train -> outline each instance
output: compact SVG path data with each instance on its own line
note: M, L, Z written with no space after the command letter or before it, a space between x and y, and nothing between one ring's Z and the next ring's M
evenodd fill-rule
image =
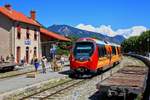
M87 75L96 75L94 74L100 73L104 70L116 65L116 64L120 63L120 62L122 58L121 50L121 46L114 43L112 43L105 41L100 40L93 38L79 38L75 43L72 48L70 54L69 61L70 59L70 69L72 74L80 76Z

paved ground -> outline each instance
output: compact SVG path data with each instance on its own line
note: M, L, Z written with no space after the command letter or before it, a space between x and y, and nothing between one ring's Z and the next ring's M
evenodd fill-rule
M26 75L25 75L14 77L7 79L1 79L0 82L0 94L6 92L17 89L27 86L38 83L44 81L54 78L63 77L65 76L65 74L56 72L54 72L50 69L47 69L47 70L46 74L44 74L41 72L39 72L37 73L35 78L26 78ZM64 66L63 71L69 70L69 67L65 67ZM27 68L23 69L25 70L29 69Z
M34 70L35 69L34 65L26 65L22 66L16 66L14 70L21 71L25 71ZM47 68L51 67L50 66L50 63L47 63L46 69ZM68 60L66 63L65 61L65 65L68 65L69 64ZM43 67L39 66L38 70L43 69L41 68Z

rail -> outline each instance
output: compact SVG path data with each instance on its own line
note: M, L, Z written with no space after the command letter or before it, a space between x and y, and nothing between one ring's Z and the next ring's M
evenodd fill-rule
M63 91L64 91L76 86L76 85L79 86L86 82L92 81L93 80L98 81L102 81L107 78L111 76L112 74L116 72L124 66L115 66L117 67L113 67L104 71L104 72L99 75L94 77L91 79L86 79L78 80L72 79L71 81L65 82L61 84L55 85L57 86L51 87L46 89L35 93L25 97L19 99L23 100L21 99L25 100L28 99L26 100L31 99L38 99L42 100L44 99L51 98L60 93L60 92L63 93Z

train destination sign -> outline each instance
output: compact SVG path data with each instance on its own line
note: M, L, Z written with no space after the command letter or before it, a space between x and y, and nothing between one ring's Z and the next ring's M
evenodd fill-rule
M81 50L82 49L91 49L90 45L88 48L88 46L86 47L78 47L76 48Z

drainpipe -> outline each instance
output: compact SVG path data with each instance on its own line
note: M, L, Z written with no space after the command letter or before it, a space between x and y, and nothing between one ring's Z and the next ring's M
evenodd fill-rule
M10 44L9 49L11 51L9 51L11 55L13 51L12 50L12 41L13 37L12 36L13 32L13 28L11 27L10 35L9 38L10 38L9 43L10 41L9 46ZM12 24L13 26L13 21ZM11 20L10 19L10 21L11 21Z
M14 55L15 59L16 62L15 48L15 21L13 21L13 28L12 39L14 39L14 45L12 42L12 54ZM14 49L14 53L13 51ZM14 37L13 38L13 36L14 36ZM14 46L14 47L13 48L13 46Z
M40 33L41 35L40 31L40 27L39 26L38 38L38 58L42 56L41 49L41 40Z

